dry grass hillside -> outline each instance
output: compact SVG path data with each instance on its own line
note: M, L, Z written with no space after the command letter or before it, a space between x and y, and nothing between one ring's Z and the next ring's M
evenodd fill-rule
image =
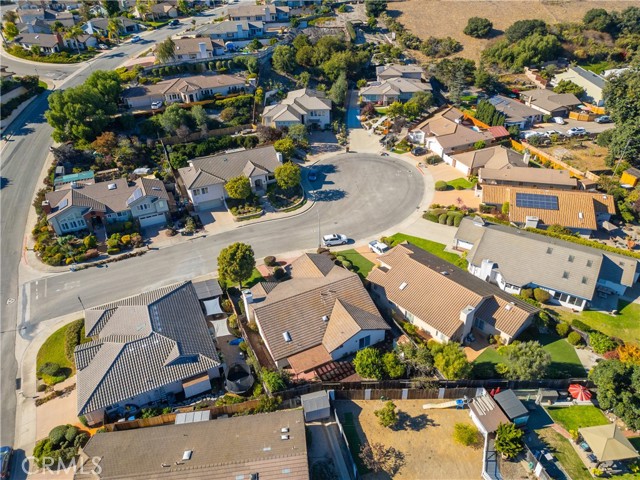
M424 39L430 36L439 37L451 36L463 44L464 50L458 55L478 61L481 52L492 39L476 39L463 34L463 30L469 18L475 16L487 18L493 22L495 33L494 38L501 36L502 32L515 21L526 19L541 19L548 23L571 22L581 20L585 12L593 8L604 8L608 10L623 10L630 6L638 6L638 0L514 0L408 0L389 3L389 14L396 18L415 34Z

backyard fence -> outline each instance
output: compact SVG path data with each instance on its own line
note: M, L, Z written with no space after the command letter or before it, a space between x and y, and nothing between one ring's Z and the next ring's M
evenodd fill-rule
M554 480L552 476L548 473L542 464L525 443L525 451L526 459L532 472L535 476L537 478L541 480ZM566 478L571 478L567 476Z
M343 426L339 418L339 416L334 409L333 415L341 435L344 441L347 448L348 454L346 458L349 460L349 465L352 470L354 479L359 479L358 471L356 462L352 455L352 451L348 438L346 434Z

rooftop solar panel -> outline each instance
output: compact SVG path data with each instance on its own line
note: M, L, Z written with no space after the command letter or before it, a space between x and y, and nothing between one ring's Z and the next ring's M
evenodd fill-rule
M559 210L558 201L558 197L554 195L548 195L525 193L518 192L516 195L516 206L523 208L531 208L549 210Z

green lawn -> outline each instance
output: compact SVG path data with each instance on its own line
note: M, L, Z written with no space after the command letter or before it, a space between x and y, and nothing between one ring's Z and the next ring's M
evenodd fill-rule
M65 353L65 344L66 332L70 324L68 324L54 332L45 342L38 351L36 368L38 369L45 363L55 363L72 371L74 370L73 362L68 359Z
M546 409L549 415L556 423L560 425L568 431L576 431L580 428L603 425L610 423L600 409L591 405L576 405L569 407L549 407Z
M397 233L388 238L393 239L393 245L406 241L437 256L442 259L459 267L466 270L467 266L467 261L456 254L445 251L446 245L417 237L415 237L400 233Z
M362 443L354 423L353 414L349 412L344 413L343 427L349 445L349 449L355 462L359 473L363 475L369 471L363 463L359 455Z
M541 440L549 447L549 449L558 460L572 480L592 480L592 477L582 461L568 440L551 428L544 428L536 432Z
M370 261L360 254L354 249L350 249L344 251L336 252L336 255L339 255L345 257L345 259L352 263L356 272L363 279L367 277L369 273L374 267L374 263Z
M582 65L581 66L585 69L593 72L599 75L601 75L603 71L608 69L615 68L616 64L612 62L604 60L600 62Z
M474 187L475 183L473 183L462 177L446 182L448 186L455 189L457 187L462 187L462 189L470 189Z
M640 305L619 300L618 309L619 314L615 316L609 315L605 313L596 311L585 311L578 313L567 311L563 309L554 309L560 316L562 320L570 323L574 320L580 320L592 328L608 335L620 338L625 341L628 341L640 344L640 316Z
M257 283L261 282L265 280L262 276L260 272L254 267L251 277L243 283L243 288L250 288L257 284ZM234 282L230 281L222 282L220 279L220 282L224 288L237 287L239 286Z
M565 339L553 334L540 334L531 330L527 330L517 339L522 341L537 340L542 344L544 349L551 355L552 362L547 373L547 378L556 378L585 377L586 373L574 349ZM477 378L497 378L494 367L498 363L505 363L505 359L493 348L487 348L474 362L474 376Z

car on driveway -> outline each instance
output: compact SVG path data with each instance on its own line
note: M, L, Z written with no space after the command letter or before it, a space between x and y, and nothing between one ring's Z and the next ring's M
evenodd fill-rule
M107 50L110 48L105 44L99 44L98 47L99 49L103 50Z
M607 115L601 115L603 116L596 117L594 121L597 123L611 123L612 121L611 117Z
M548 130L544 132L543 133L542 135L548 138L549 138L553 135L563 136L562 135L562 133L556 130Z
M313 168L309 170L307 175L308 181L313 182L315 182L317 179L317 171Z
M151 103L151 109L153 110L161 108L163 104L163 101L155 101Z
M428 151L424 148L420 147L415 147L417 148L412 149L411 153L415 156L421 156L426 154L427 152Z
M131 43L136 43L141 41L143 39L138 35L133 35L131 39Z
M4 479L8 479L10 474L10 467L11 459L13 452L12 448L8 446L0 447L0 478Z
M557 117L552 117L552 119L551 119L554 123L563 125L566 123L563 117L561 117L555 116Z
M341 234L337 234L332 234L322 236L322 243L324 247L343 245L347 244L348 240L347 236Z
M377 240L374 240L368 244L369 246L370 251L377 254L383 254L389 250L389 246L384 243Z
M522 138L526 140L532 137L539 136L541 136L543 132L531 131L520 132L521 139Z
M169 24L171 26L176 26L180 24L180 21L177 19L172 20Z
M573 127L566 131L566 136L570 137L577 136L586 135L587 133L586 129L582 127Z

